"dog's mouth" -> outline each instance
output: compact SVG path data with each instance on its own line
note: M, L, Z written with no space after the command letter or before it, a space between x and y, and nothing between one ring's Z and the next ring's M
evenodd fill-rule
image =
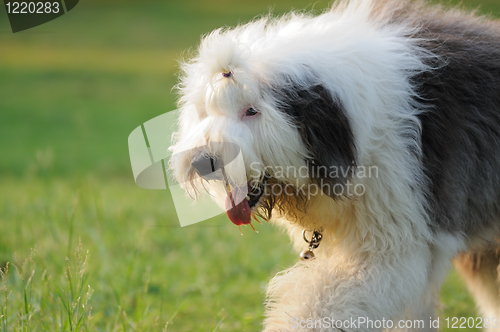
M238 188L231 190L227 185L227 195L225 205L228 217L236 226L251 224L251 221L253 210L258 204L264 193L264 187L267 177L264 177L260 183L256 183L252 180L248 182L247 187L248 191L238 190ZM242 193L247 192L246 196L242 198Z

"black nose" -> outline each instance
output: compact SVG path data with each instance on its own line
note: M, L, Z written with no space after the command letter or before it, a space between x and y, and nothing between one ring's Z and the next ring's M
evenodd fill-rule
M222 180L222 172L216 172L224 166L222 162L222 158L219 156L210 155L206 154L199 154L192 158L191 165L196 171L200 176L207 180Z

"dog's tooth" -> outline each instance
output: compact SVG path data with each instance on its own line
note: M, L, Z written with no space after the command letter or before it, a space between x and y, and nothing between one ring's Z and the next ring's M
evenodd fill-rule
M251 199L248 194L246 197L246 199L249 201Z

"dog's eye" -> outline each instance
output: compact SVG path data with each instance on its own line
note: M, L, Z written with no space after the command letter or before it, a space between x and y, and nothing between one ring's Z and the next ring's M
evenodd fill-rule
M259 113L258 112L258 111L253 108L250 108L246 110L245 116L253 116Z

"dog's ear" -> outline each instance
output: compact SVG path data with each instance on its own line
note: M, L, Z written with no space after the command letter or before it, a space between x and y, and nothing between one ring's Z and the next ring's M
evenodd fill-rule
M282 96L278 96L279 106L294 122L311 156L307 163L311 180L320 186L324 193L335 199L346 194L345 185L355 171L356 164L355 155L356 155L354 138L347 114L339 101L321 84L312 84L306 88L292 85L285 90L276 91Z

